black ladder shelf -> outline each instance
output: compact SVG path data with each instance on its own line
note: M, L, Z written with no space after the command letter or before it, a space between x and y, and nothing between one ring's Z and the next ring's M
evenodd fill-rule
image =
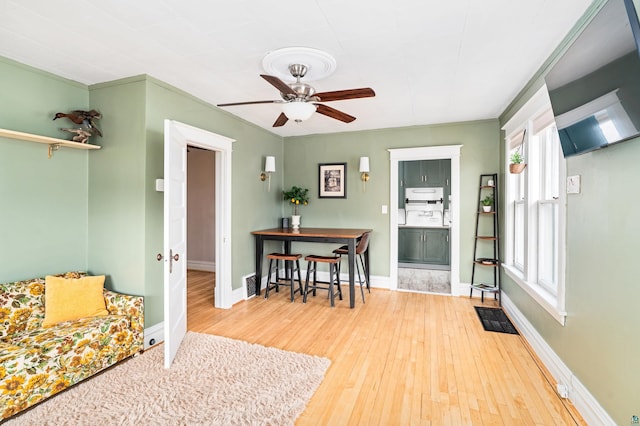
M484 297L485 293L494 293L494 299L499 301L499 305L501 305L499 262L499 233L498 192L498 174L481 174L479 179L478 202L478 209L476 217L475 239L474 244L472 272L470 291L471 298L474 290L481 292L481 301L484 302ZM476 282L476 267L480 268L492 268L493 276L493 282ZM482 200L488 197L493 198L493 202L488 212L483 210ZM491 276L490 272L484 273L483 271L482 276ZM487 223L490 219L492 223Z

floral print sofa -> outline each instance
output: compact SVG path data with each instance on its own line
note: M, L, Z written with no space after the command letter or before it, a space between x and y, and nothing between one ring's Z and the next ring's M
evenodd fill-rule
M103 292L108 315L63 322L49 327L41 326L45 315L45 278L36 278L31 280L0 284L0 423L5 419L124 359L143 350L143 298L139 296L129 296L107 290ZM56 276L67 278L81 278L85 273L72 272Z

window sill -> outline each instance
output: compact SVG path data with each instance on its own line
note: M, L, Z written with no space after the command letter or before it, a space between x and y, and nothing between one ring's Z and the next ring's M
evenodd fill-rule
M508 265L502 265L505 273L557 321L564 327L567 314L565 311L558 308L558 302L557 298L538 286L534 286L524 280L521 272L514 268Z

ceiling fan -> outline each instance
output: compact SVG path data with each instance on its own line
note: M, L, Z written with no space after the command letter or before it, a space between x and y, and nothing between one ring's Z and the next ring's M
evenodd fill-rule
M283 111L274 122L273 127L283 126L290 119L299 122L306 120L315 112L348 123L355 121L355 117L318 102L324 102L353 99L371 97L375 96L374 90L370 88L351 89L317 93L311 85L301 82L301 78L307 74L308 66L301 64L291 64L288 68L292 76L297 79L295 83L287 84L277 77L271 75L261 74L264 79L281 92L282 100L271 100L242 102L218 104L217 107L222 107L253 104L278 103L283 104Z

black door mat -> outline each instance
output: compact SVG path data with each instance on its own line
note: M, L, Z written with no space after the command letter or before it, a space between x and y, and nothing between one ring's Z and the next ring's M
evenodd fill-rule
M502 309L498 308L490 308L478 306L473 306L485 330L489 331L512 334L519 334Z

